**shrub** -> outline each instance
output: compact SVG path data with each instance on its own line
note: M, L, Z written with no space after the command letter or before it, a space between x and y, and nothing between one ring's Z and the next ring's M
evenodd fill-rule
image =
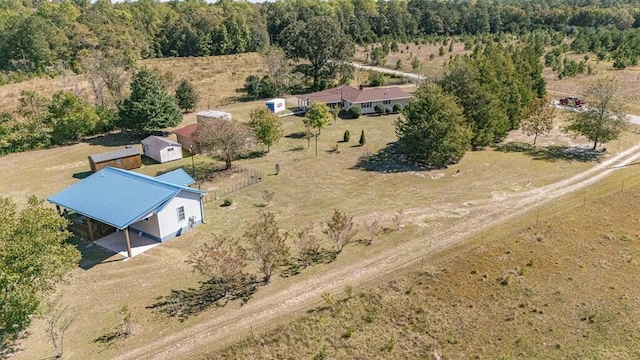
M402 68L403 64L401 59L398 59L397 63L396 61L395 69L399 69Z
M401 112L403 109L403 105L399 103L393 105L393 111L396 112Z
M349 130L345 130L343 138L343 142L345 142L346 143L350 141L350 134Z
M356 119L360 117L362 113L362 110L357 106L351 106L348 111L351 118L352 118Z
M379 86L384 85L385 80L383 74L379 72L370 72L368 80L370 85L373 86Z
M430 61L431 60L434 60L435 56L434 52L433 54L432 52L429 56Z
M421 64L419 60L416 55L411 62L411 65L414 70L420 67Z
M392 107L385 107L385 114L391 114L393 111Z
M384 106L380 104L376 104L374 108L375 112L380 115L384 114L385 108Z
M444 47L442 46L441 45L438 51L439 55L439 56L443 56L445 53Z
M362 146L366 145L364 144L366 143L364 130L362 130L361 135L359 140L359 144Z
M231 198L225 198L223 202L223 206L227 207L228 206L232 205L233 201Z

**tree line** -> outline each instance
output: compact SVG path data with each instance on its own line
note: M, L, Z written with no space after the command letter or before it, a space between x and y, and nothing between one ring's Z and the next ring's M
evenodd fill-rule
M112 3L108 0L66 0L55 2L24 0L13 0L0 2L0 82L18 81L28 74L57 74L69 69L78 72L85 71L85 60L116 52L131 62L139 59L160 57L221 55L258 51L270 44L291 45L292 41L282 41L293 34L301 37L315 35L313 27L302 26L319 17L331 18L346 37L357 44L369 44L392 38L401 42L413 41L426 36L440 36L511 33L520 34L540 30L558 31L580 39L596 37L595 29L606 28L613 36L640 27L640 10L637 0L597 1L557 0L502 1L492 2L483 0L471 2L418 0L375 1L371 0L292 0L255 4L225 0L214 3L187 1L158 2L150 0L131 2ZM601 47L611 53L634 53L634 48L617 41L609 42L605 39ZM311 63L308 72L318 71L318 63ZM585 49L584 41L580 40L576 46Z
M18 109L14 112L0 112L0 155L67 144L79 141L86 137L105 133L116 129L141 133L146 133L176 126L182 121L181 109L186 111L194 109L199 95L187 80L182 80L173 94L170 94L160 74L147 68L141 68L135 74L130 84L130 95L126 97L119 95L115 103L107 102L91 103L69 91L59 91L53 94L51 98L47 98L34 91L23 90L20 95Z

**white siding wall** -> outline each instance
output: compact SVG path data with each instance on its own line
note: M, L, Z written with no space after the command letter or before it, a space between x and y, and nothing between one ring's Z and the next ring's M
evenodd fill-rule
M159 151L160 155L160 160L158 161L162 163L177 160L182 158L182 154L181 147L179 146L168 146ZM173 149L174 150L169 150L169 149Z
M148 221L144 220L139 221L135 223L130 226L131 229L130 234L132 236L137 236L138 232L136 231L141 231L145 233L153 236L159 239L162 238L159 227L158 215L153 215L148 218Z
M189 229L189 218L193 216L196 224L202 222L200 199L200 194L199 194L182 191L173 199L172 199L158 215L160 227L160 238L164 238L173 234L179 231L183 232ZM184 206L185 216L184 220L178 222L178 213L177 209L181 206Z
M150 158L159 162L161 162L161 156L160 149L153 147L148 144L143 144L144 155L145 155Z

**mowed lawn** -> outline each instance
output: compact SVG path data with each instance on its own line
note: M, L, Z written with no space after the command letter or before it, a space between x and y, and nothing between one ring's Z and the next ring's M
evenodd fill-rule
M186 235L173 239L128 262L81 241L79 246L83 254L82 267L75 270L68 285L61 286L62 301L76 319L65 337L65 358L108 358L183 328L192 326L222 312L226 308L214 308L182 322L159 315L146 308L159 296L168 295L171 290L197 286L202 278L185 262L190 252L206 241L211 234L225 232L232 236L241 236L248 221L256 220L258 211L273 211L282 229L289 230L326 219L335 207L354 215L359 225L369 218L380 217L385 226L391 226L390 219L398 209L413 215L404 223L405 230L385 237L385 241L367 247L355 244L347 247L334 263L314 267L293 278L275 277L272 284L261 288L255 296L260 297L282 290L329 267L339 267L400 243L428 236L431 230L444 226L464 226L465 217L473 206L498 202L508 196L560 180L593 166L593 162L567 161L562 159L538 160L524 154L487 150L467 153L460 163L443 170L426 171L402 165L394 158L386 159L380 155L396 139L393 124L398 115L365 117L355 120L340 120L321 131L316 159L313 140L307 149L307 140L300 137L304 129L301 117L284 117L285 137L264 156L237 161L236 164L264 173L264 182L227 195L234 200L231 207L220 207L222 198L205 204L205 223ZM88 175L87 155L118 148L127 143L137 143L138 139L119 136L111 136L86 143L46 150L0 157L0 184L4 196L10 196L22 205L30 194L45 198ZM19 359L43 358L53 354L45 335L43 322L37 320L15 356ZM118 322L118 311L125 304L131 307L135 317L134 336L107 346L95 340L113 331ZM187 158L167 164L154 164L146 161L140 172L152 175L180 166L191 167L191 159ZM274 198L267 208L260 207L264 202L261 195L265 188L275 192ZM636 134L628 133L618 146L621 150L638 141ZM197 166L215 161L203 155L193 158ZM240 174L225 178L225 184L243 181ZM201 184L204 190L220 187L214 181ZM366 135L366 145L358 146L358 140L362 129ZM350 143L340 143L347 128L351 134ZM243 103L244 112L263 103ZM572 138L575 145L586 146L586 142ZM231 109L241 114L237 104L220 110ZM550 137L550 141L565 141L564 137ZM274 175L275 164L280 164L280 174ZM329 152L337 143L340 153ZM618 150L613 145L607 155ZM246 117L240 114L237 119L247 121ZM366 153L371 156L366 166ZM234 302L229 307L240 306Z

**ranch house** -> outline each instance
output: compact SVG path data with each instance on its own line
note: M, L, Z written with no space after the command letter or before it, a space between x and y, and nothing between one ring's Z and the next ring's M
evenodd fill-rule
M370 90L358 89L347 85L343 85L338 87L317 92L298 96L298 107L304 109L308 108L314 101L322 102L331 107L338 107L343 111L347 111L352 107L357 106L361 108L363 114L370 114L375 113L375 105L380 104L386 107L392 107L396 104L401 104L404 108L407 104L408 100L414 96L398 87L391 87L368 89Z
M56 206L59 213L71 221L70 230L108 249L112 246L125 250L128 257L132 257L132 243L146 245L159 243L180 235L204 221L202 202L205 192L187 186L195 181L183 170L179 169L154 178L134 172L110 167L106 167L46 199ZM101 240L108 245L102 245Z

